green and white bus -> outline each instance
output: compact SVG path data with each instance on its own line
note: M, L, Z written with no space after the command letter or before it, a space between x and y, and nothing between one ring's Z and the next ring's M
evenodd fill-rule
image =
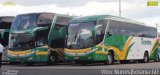
M18 62L25 63L29 65L33 65L34 63L41 62L46 62L53 63L49 61L51 60L50 59L54 57L51 57L50 53L52 53L49 48L48 46L48 34L53 35L60 34L57 32L53 32L54 27L56 27L58 23L59 27L59 29L62 28L67 25L69 20L72 19L70 16L63 15L52 13L29 13L27 14L23 14L17 15L13 22L10 30L9 43L9 49L7 53L7 54L9 61L9 62L13 63ZM60 20L66 21L68 22L61 23L63 22ZM51 37L50 39L54 38L55 37ZM65 19L66 17L67 19L67 20ZM60 30L63 31L63 29ZM53 61L52 59L51 61Z
M68 61L78 63L85 65L90 62L103 62L106 64L112 64L115 62L113 61L118 61L122 62L132 60L147 62L152 59L153 60L157 60L158 53L157 52L158 45L157 38L157 29L153 27L145 26L145 24L125 18L108 15L96 15L92 16L87 16L73 19L69 22L66 41L65 55L65 59Z

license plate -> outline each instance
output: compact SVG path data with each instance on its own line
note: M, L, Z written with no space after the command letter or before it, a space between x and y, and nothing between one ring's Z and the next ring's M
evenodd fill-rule
M21 60L17 58L16 61L20 61Z

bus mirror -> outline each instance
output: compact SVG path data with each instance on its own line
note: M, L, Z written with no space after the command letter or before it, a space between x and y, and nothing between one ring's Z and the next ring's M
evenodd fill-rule
M96 35L101 35L102 33L102 25L100 24L95 26Z
M108 37L113 35L111 34L113 33L108 32L107 35Z
M101 24L99 25L98 25L94 28L97 29L102 29L103 24L102 26Z

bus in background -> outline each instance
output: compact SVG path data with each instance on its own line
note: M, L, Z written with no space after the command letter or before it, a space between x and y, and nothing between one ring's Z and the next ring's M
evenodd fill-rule
M123 63L127 61L134 60L142 62L149 62L149 60L156 60L157 58L158 45L157 36L157 29L153 27L149 27L142 23L128 19L123 18L109 15L95 15L93 16L88 16L84 17L76 18L70 21L68 27L66 42L65 55L65 59L68 61L77 63L83 65L87 65L87 63L94 62L102 62L106 64L114 64L114 61L119 61Z
M57 16L53 23L54 23L51 27L48 37L48 42L49 52L50 52L48 56L49 56L48 64L53 64L61 62L62 62L66 61L64 59L64 54L65 40L67 32L67 26L70 20L74 18L76 16L74 16L58 15Z
M0 42L4 47L8 45L9 32L12 22L14 18L13 16L1 16L0 19Z
M6 55L7 55L8 42L9 36L9 32L12 22L14 18L14 16L0 16L0 42L4 47L5 48L2 56L2 61L7 61Z
M48 49L48 35L51 27L52 29L56 23L57 24L58 19L59 16L63 17L63 15L61 15L53 13L30 13L26 14L22 14L17 16L16 17L13 22L10 30L9 43L9 49L7 53L8 58L10 63L19 62L25 63L29 65L33 65L34 63L41 62L49 62L49 57L50 51Z

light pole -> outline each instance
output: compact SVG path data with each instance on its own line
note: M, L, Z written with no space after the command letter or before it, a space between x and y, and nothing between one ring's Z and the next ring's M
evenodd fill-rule
M160 27L158 23L154 24L156 25L157 31L158 33L159 31L159 27Z
M154 24L156 25L156 28L160 27L158 23Z
M121 18L121 11L122 13L121 8L121 0L119 0L119 15Z

